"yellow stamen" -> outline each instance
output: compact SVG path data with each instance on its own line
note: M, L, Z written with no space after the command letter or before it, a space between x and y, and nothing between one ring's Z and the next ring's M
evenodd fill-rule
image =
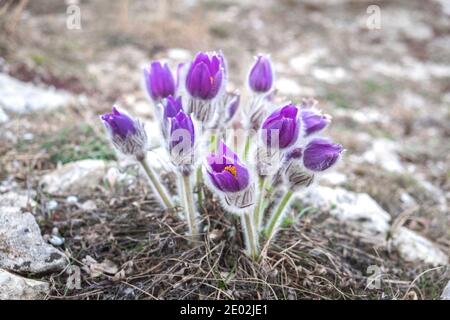
M210 76L210 80L211 86L214 82L214 77L212 76Z
M237 168L233 165L227 165L224 169L224 170L229 172L235 177L237 177Z

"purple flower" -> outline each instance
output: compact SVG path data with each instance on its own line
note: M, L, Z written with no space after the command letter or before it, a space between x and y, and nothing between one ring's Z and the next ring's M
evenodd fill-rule
M193 123L191 117L180 110L175 116L168 119L169 123L170 140L169 149L172 151L176 146L179 152L186 152L190 150L194 144L195 136L195 132Z
M181 111L182 111L182 102L181 97L175 98L174 97L170 95L163 101L164 113L163 112L165 120L166 119L174 117Z
M297 140L299 133L300 126L299 117L299 111L297 107L293 104L289 104L276 110L265 119L262 125L262 130L263 138L267 145L270 146L272 145L272 138L274 138L278 135L279 140L278 143L278 147L281 149L288 147L294 144Z
M116 107L112 107L112 112L107 114L101 115L103 122L113 136L118 136L123 139L126 139L128 135L136 133L135 121L125 114L118 111Z
M320 131L327 127L331 121L330 117L328 115L324 115L321 113L313 109L301 109L301 115L305 129L305 136L307 136Z
M343 151L343 147L341 145L332 143L329 139L317 138L311 141L306 147L304 151L303 163L306 168L313 171L323 171L329 168L336 163L340 156Z
M223 57L219 54L213 53L209 54L201 52L196 56L189 69L186 78L186 88L192 97L204 100L211 100L217 95L222 85L224 77L224 62Z
M207 156L207 173L213 185L219 190L226 193L233 193L242 191L248 187L250 182L249 171L243 164L241 164L236 154L233 152L221 141L217 151Z
M266 56L258 55L256 61L252 67L248 79L250 88L256 92L262 93L267 92L271 89L273 82L273 70L272 65L270 59Z
M159 61L156 61L151 63L150 67L144 69L144 73L146 84L147 90L153 100L159 100L167 97L170 95L174 95L175 91L175 84L174 79L170 70L167 64L162 65Z

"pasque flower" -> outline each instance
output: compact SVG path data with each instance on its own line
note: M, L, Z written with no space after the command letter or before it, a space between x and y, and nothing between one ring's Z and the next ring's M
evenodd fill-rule
M241 163L236 154L232 151L221 141L216 152L217 153L212 153L207 156L207 166L206 170L212 184L220 191L226 193L233 193L245 190L250 185L250 177L248 169Z
M273 144L279 148L282 149L292 146L297 141L301 124L299 120L299 109L293 104L289 104L276 110L265 119L262 125L262 133L263 139L267 146L273 146ZM272 139L278 137L278 141L272 141Z
M175 82L172 74L167 64L162 65L159 61L156 61L151 63L149 67L144 69L144 74L146 83L146 87L149 94L154 101L158 101L164 98L166 98L170 95L174 95L175 91Z
M143 157L144 155L147 142L147 136L145 130L140 122L132 118L124 112L119 111L117 107L114 106L111 113L101 115L101 118L110 135L110 137L115 147L124 154L133 155L137 157Z
M337 162L340 156L344 149L341 145L333 143L328 139L320 138L315 138L309 142L305 148L303 155L303 163L306 168L312 171L316 172L320 172L325 170L329 168Z
M273 71L272 64L269 57L261 55L258 55L255 62L250 71L248 79L249 85L252 91L259 93L265 93L271 90L273 82Z
M159 199L163 207L169 209L174 207L168 192L164 186L160 182L156 174L146 161L147 136L144 128L140 121L133 119L124 112L119 111L116 107L113 107L112 112L101 116L103 122L108 130L112 142L116 148L124 154L133 156L140 163L142 168L149 180L150 185Z
M186 78L186 86L187 90L192 97L207 100L213 99L218 94L220 89L221 89L224 76L224 71L223 58L220 54L214 53L207 53L199 52L196 56L189 69Z
M231 212L237 213L241 216L244 236L248 254L255 258L259 255L259 241L256 226L253 221L252 213L248 208L253 206L255 193L253 184L250 179L250 174L248 169L240 161L237 155L232 151L221 141L220 142L217 151L207 156L206 170L210 183L219 194L222 194L225 201L225 207Z
M330 124L331 120L330 116L322 114L320 111L310 108L306 109L301 109L301 117L303 122L305 135L305 137L323 130L325 128Z
M172 150L178 147L191 149L194 145L195 134L194 125L190 116L185 113L180 109L179 112L173 117L169 118L170 136L169 150L173 151Z
M118 136L122 139L126 139L130 135L135 134L136 131L135 122L133 119L124 113L119 112L119 110L114 106L111 113L106 113L108 114L101 115L101 118L108 129L113 136Z

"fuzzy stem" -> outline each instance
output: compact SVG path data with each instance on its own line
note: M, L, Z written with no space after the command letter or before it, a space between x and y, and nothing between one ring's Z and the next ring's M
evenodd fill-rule
M244 228L245 237L247 249L248 254L254 259L257 259L259 255L259 249L257 235L256 235L253 221L252 216L250 212L247 212L242 215L242 223L245 227Z
M216 134L211 134L210 139L210 152L215 152L217 150L218 142L218 138Z
M270 240L273 235L276 226L278 226L280 221L279 221L282 216L282 214L287 206L290 202L291 198L294 193L290 190L286 192L286 193L281 200L278 206L270 218L266 228L265 230L265 234L267 239Z
M196 171L196 177L197 195L197 202L198 208L202 208L203 206L203 191L202 187L203 181L203 174L201 166L200 165Z
M245 161L248 159L248 156L250 148L252 138L249 133L249 135L246 138L244 149L244 153L243 158Z
M174 204L172 202L170 198L170 196L167 190L160 182L156 174L153 170L148 164L145 157L141 158L143 159L138 159L138 160L147 176L149 180L150 184L154 191L158 194L161 201L161 203L165 209L170 209L174 208Z
M266 185L266 181L267 181L266 177L260 177L258 187L258 194L254 208L253 215L254 222L257 229L258 230L260 230L261 224L263 219L263 215L264 207L263 208Z
M197 222L197 212L194 203L192 188L191 181L191 176L189 175L180 174L180 198L182 199L182 203L185 213L189 229L189 233L193 238L197 238L199 234L199 230Z

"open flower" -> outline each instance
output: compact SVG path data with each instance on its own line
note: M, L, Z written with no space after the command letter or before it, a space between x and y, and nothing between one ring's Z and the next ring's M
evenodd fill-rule
M249 85L251 89L255 92L260 93L264 93L268 92L272 88L273 80L273 71L272 64L269 57L261 55L258 55L256 61L252 67L248 79Z
M329 139L320 138L316 138L309 142L304 151L303 156L303 163L306 168L312 171L319 172L323 171L329 168L337 162L340 156L344 149L341 145L332 143Z
M299 109L294 104L289 104L276 110L265 119L262 125L262 133L263 139L267 146L276 146L281 149L283 149L292 146L298 139L300 127L299 114ZM277 142L272 140L278 138Z
M241 164L236 154L232 151L222 142L219 143L218 151L207 156L207 172L214 186L219 190L223 192L239 192L246 188L249 184L249 171L245 166Z
M120 111L114 106L111 113L105 114L100 117L108 131L111 139L115 147L124 154L132 155L143 158L147 142L147 137L144 129L142 125L139 121L133 119L125 113Z
M301 116L303 123L305 131L305 137L323 130L329 125L331 121L331 117L323 114L319 111L314 109L301 109Z
M146 87L149 94L154 101L159 101L162 99L166 98L170 95L174 95L175 91L175 82L172 74L167 64L162 65L159 61L156 61L151 63L149 67L144 69L144 74L146 83Z
M186 87L189 93L192 97L207 100L213 99L219 92L222 86L224 75L223 57L216 53L207 53L199 52L189 68L186 78Z

